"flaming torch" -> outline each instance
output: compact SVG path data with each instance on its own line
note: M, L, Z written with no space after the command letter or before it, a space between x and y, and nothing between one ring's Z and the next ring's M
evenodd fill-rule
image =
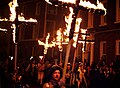
M38 44L41 45L45 46L44 47L44 53L43 62L44 64L44 60L45 56L47 53L48 48L51 47L55 46L55 44L52 40L50 44L48 41L50 37L50 36L49 32L46 38L45 43L39 40L38 39Z
M70 50L73 38L74 38L74 42L75 41L77 41L78 36L77 34L75 39L74 37L75 35L74 36L75 31L74 33L76 21L79 10L84 10L90 12L97 13L101 15L106 15L106 10L103 5L102 3L101 3L97 0L97 5L93 4L88 1L84 0L46 0L46 2L49 2L47 3L52 4L56 6L69 7L71 7L72 12L71 17L70 23L69 27L67 24L68 30L69 28L68 34L69 32L69 41L66 52L66 55L63 72L63 80L65 79L66 69L67 64L68 62ZM77 43L74 43L75 47ZM86 40L85 42L84 44L86 44ZM86 37L84 38L86 39Z
M60 52L60 66L62 62L62 53L63 49L62 44L63 38L62 29L60 27L59 30L57 30L56 42L56 46L57 44Z
M18 29L19 23L30 22L38 22L36 21L38 20L34 19L31 18L27 20L22 16L18 14L18 5L17 0L14 0L12 1L8 4L10 9L11 15L10 13L10 18L8 19L4 18L6 19L0 19L0 21L7 21L11 23L12 23L11 29L12 27L13 29L13 41L15 44L15 53L14 66L15 64L14 68L16 71L17 57L17 46L18 38L19 30Z

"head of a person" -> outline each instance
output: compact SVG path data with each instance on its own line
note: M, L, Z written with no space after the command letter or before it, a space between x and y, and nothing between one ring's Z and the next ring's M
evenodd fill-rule
M57 66L58 65L53 65L50 69L49 74L49 78L55 80L55 81L59 81L62 77L62 73L63 75L61 67Z
M71 63L68 63L67 66L67 70L71 70Z

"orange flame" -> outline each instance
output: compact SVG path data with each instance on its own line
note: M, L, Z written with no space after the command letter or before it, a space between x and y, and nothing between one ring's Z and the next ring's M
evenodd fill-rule
M76 0L57 0L60 1L70 3L71 3L75 4L76 2Z
M0 31L7 31L7 29L4 29L0 28Z
M11 13L10 16L10 21L15 21L16 17L16 7L18 7L18 5L17 0L14 0L12 1L8 4L10 8ZM18 19L19 21L32 22L37 22L37 20L31 18L28 20L26 20L23 16L19 15L18 14ZM13 41L15 44L15 37L16 37L15 33L16 29L16 25L14 24L12 24L11 28L15 29L13 31Z
M5 19L0 19L0 21L8 21L8 19L4 18Z
M80 24L82 20L81 18L77 18L76 21L74 34L73 40L74 40L73 46L76 47L78 39L79 35L78 37L79 34Z
M44 54L47 54L47 51L49 47L51 47L55 46L55 43L54 42L50 43L48 43L48 41L50 36L49 32L46 38L45 43L40 41L41 40L38 40L38 44L41 45L45 46L44 47Z
M60 27L58 31L57 29L57 34L56 41L56 45L58 45L59 51L62 51L63 47L62 49L62 44L63 38L62 29Z
M101 2L98 1L100 0L97 0L97 5L93 4L88 1L84 0L80 0L80 1L79 5L84 7L88 9L100 9L105 11L105 16L106 14L106 10L104 6ZM57 0L64 3L67 3L76 4L76 0ZM49 0L45 0L47 3L51 4L53 3L49 2Z
M67 43L69 40L69 38L68 38L71 26L72 20L73 20L72 16L74 13L73 12L73 8L69 7L71 8L69 8L70 12L69 16L65 16L66 28L68 28L64 31L64 35L68 36L67 37L65 40Z

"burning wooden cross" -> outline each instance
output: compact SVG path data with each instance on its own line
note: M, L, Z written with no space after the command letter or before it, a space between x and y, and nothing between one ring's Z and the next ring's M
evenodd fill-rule
M50 44L48 41L50 37L50 36L49 32L46 38L45 43L39 40L38 39L38 44L41 45L45 46L44 47L44 51L43 64L44 62L45 56L47 53L48 48L51 47L55 46L54 40L53 42L52 40Z
M69 38L70 40L68 44L67 49L66 55L63 72L63 81L65 79L66 69L69 57L70 50L72 41L74 34L75 26L78 13L79 10L85 10L90 12L97 13L102 15L106 15L106 10L103 5L102 3L101 3L97 0L97 6L93 4L92 4L88 1L87 3L86 0L82 1L84 0L46 0L46 2L49 2L47 3L59 6L72 7L73 9L72 20L71 25L69 29L70 29L69 34Z
M4 21L12 23L11 29L12 27L13 29L13 41L15 44L15 55L14 64L14 68L16 71L17 59L17 50L18 36L19 32L18 27L20 23L33 22L31 23L36 22L38 21L36 20L31 18L27 20L22 16L18 14L18 5L17 0L14 0L9 3L9 4L11 15L10 13L10 18L8 19L0 19L0 21L2 21L6 22Z

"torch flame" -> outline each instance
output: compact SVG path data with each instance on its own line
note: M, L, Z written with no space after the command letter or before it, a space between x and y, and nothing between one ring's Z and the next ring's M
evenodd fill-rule
M69 16L65 16L66 28L67 28L64 33L64 35L68 36L67 37L66 41L69 41L69 38L68 38L71 26L72 20L73 20L72 16L74 13L73 12L73 8L71 7L69 8L70 12Z
M60 1L68 3L72 3L75 4L76 2L76 0L58 0Z
M7 29L4 29L0 28L0 31L7 31Z
M18 7L18 5L17 0L15 0L11 1L8 5L9 5L11 14L10 15L10 21L15 21L16 17L16 7ZM28 20L26 20L23 16L19 15L18 14L18 19L19 21L32 22L37 22L37 20L31 18ZM12 24L11 28L15 29L13 31L13 41L15 44L15 39L16 35L15 37L16 25L14 24Z
M78 39L79 35L78 37L79 34L80 24L82 20L81 18L77 18L76 21L75 27L75 31L73 39L74 41L73 46L76 47Z
M57 34L56 41L56 45L58 45L59 51L62 51L62 43L63 39L62 30L60 27L58 31L57 29Z
M47 54L47 51L49 47L51 47L55 46L55 43L53 41L52 43L48 43L49 37L50 37L50 33L49 32L46 38L45 43L40 41L41 40L38 40L38 44L41 45L45 46L44 47L44 54Z

